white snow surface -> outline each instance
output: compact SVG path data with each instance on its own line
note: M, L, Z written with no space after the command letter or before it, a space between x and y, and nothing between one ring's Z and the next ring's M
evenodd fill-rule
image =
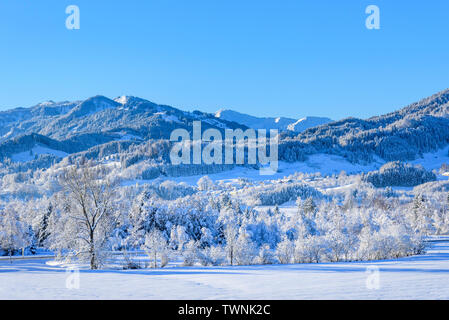
M122 132L117 132L119 138L116 139L116 141L125 141L134 140L138 140L142 141L143 139L142 137L131 134L124 131L120 131Z
M208 175L213 181L219 181L230 182L240 178L244 178L256 181L261 181L281 179L289 176L298 172L309 173L320 173L323 175L340 174L343 170L348 174L353 174L377 170L386 162L380 160L366 165L354 164L348 161L341 156L325 154L310 155L307 161L303 162L288 163L283 161L279 161L279 167L277 172L273 175L261 175L259 170L247 167L236 167L231 170ZM191 185L195 185L202 175L196 175L198 176L169 177L166 179L178 182L184 182ZM134 180L126 184L136 184ZM149 182L140 180L138 183L144 183Z
M302 132L310 128L318 126L332 122L332 120L328 118L320 117L307 117L300 119L294 123L288 125L287 129L290 131L297 132Z
M55 150L41 145L37 144L29 151L22 152L20 153L14 154L11 158L13 162L27 162L32 160L37 156L45 154L49 154L61 158L68 156L68 153L59 150Z
M321 173L323 176L335 174L339 174L343 171L349 174L358 174L364 172L368 172L377 170L387 162L377 156L373 162L365 164L360 164L352 163L341 156L321 153L309 155L307 161L290 163L283 161L279 161L279 169L274 175L262 176L259 170L246 167L236 167L231 170L208 175L213 181L218 181L231 182L241 178L249 179L253 181L261 181L281 179L289 176L298 172L307 173ZM409 162L414 165L421 165L427 170L438 170L444 162L449 164L449 146L435 152L423 154L423 157ZM184 182L191 185L195 185L202 175L195 176L169 177L164 180L170 180L178 182ZM137 183L142 184L150 182L145 180L134 180L124 183L128 185ZM438 180L448 180L448 175L438 175ZM401 188L405 190L410 190L414 188ZM402 189L398 187L395 189Z
M11 264L7 259L0 260L0 299L165 299L194 300L237 299L362 299L449 299L449 237L436 237L426 254L394 260L369 262L336 263L227 267L170 267L162 269L124 270L110 270L92 271L82 268L80 275L80 289L66 289L67 274L65 269L47 260L33 260L15 261ZM379 289L369 289L367 283L369 267L379 268Z
M440 149L435 152L427 153L423 154L423 157L415 160L411 162L412 164L417 165L422 165L425 169L430 170L439 169L443 163L449 164L449 146L443 147L445 148Z
M169 115L165 113L167 112L157 112L159 113L155 113L155 116L161 117L164 121L169 122L181 123L183 122L179 120L179 118L173 115Z

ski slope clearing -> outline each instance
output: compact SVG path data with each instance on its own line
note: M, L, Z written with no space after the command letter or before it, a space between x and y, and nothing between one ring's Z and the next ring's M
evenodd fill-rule
M275 174L266 176L260 174L260 170L247 167L239 166L231 170L207 175L214 181L231 182L242 178L254 181L263 181L281 179L297 173L309 173L307 174L320 173L322 176L337 175L343 171L350 175L371 172L379 169L386 162L377 157L374 162L367 164L360 164L352 163L340 156L328 154L315 154L309 156L306 161L289 163L284 161L279 161L279 166L278 170ZM428 171L439 170L442 164L449 164L449 146L432 153L425 153L422 157L412 161L406 162L415 165L421 165ZM190 185L196 185L197 181L204 175L194 175L190 176L157 178L161 180L169 180L178 182L184 182ZM143 180L139 179L125 180L123 185L143 184L151 182L151 180ZM449 178L445 175L438 175L438 180L446 180Z
M62 158L66 157L68 154L62 151L58 150L54 150L41 145L37 145L28 151L15 154L11 158L13 162L25 162L30 161L36 158L37 156L46 154L53 155L57 157Z
M171 267L163 269L92 271L82 269L80 275L80 289L66 289L67 274L65 269L44 260L15 261L11 264L8 260L0 260L0 299L449 299L449 237L438 237L432 241L426 254L394 260L370 262L336 263L234 267ZM378 290L367 285L367 281L372 273L367 272L367 268L375 267L379 269L379 285Z

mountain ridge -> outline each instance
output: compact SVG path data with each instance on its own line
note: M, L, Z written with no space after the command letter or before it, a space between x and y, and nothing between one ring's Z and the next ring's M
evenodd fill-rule
M0 159L12 158L19 152L26 152L37 144L46 146L50 149L68 153L71 162L80 157L86 157L97 160L114 159L121 162L125 169L136 166L143 177L152 177L160 175L202 173L230 169L224 166L208 169L189 168L175 169L169 167L170 132L181 127L191 132L193 121L201 121L203 129L214 128L222 131L227 128L245 130L249 127L236 121L229 121L219 116L199 111L187 112L170 106L158 104L137 97L125 96L112 99L102 96L95 96L83 101L69 102L47 102L28 108L21 108L0 112L0 142ZM444 90L438 93L390 113L366 119L347 118L304 129L301 133L286 129L280 133L279 148L279 160L290 162L305 162L310 155L319 154L338 155L350 162L363 164L378 161L411 161L427 153L449 146L449 90ZM52 165L61 152L54 152L51 158L33 163L33 168L44 168ZM284 124L281 118L267 118L272 122ZM293 125L301 124L305 119L298 119ZM27 165L21 165L19 170L27 170ZM241 114L251 120L252 116Z
M221 109L215 113L215 117L218 118L236 122L247 126L254 129L267 129L265 130L276 129L282 131L286 131L301 132L311 127L328 123L333 121L332 119L324 117L316 117L308 116L300 119L296 119L283 117L258 117L228 109Z
M177 127L189 128L194 120L204 120L206 127L215 127L219 129L228 128L246 127L230 121L217 119L212 115L201 112L192 112L182 111L170 106L160 105L147 100L135 97L128 97L121 103L103 96L95 96L82 101L57 103L43 106L39 104L29 108L18 108L0 112L0 142L22 135L37 133L58 140L66 139L80 134L97 133L112 131L128 130L141 131L144 139L155 138L167 138L170 131ZM159 130L168 125L167 130Z

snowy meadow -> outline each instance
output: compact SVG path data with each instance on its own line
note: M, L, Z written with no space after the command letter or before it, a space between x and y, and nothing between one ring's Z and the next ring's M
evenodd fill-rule
M116 166L88 162L43 172L39 180L54 188L52 196L32 197L26 200L12 199L2 202L1 247L5 255L28 255L51 252L61 261L87 262L91 269L107 269L112 253L120 252L123 256L121 269L162 268L172 261L181 261L183 266L219 266L366 261L399 258L425 253L424 236L446 234L449 230L448 210L449 200L444 181L439 183L441 192L429 189L437 182L428 182L429 192L421 185L416 188L376 188L369 180L405 179L410 182L413 177L425 179L419 167L387 164L378 171L367 174L322 176L318 173L310 174L298 173L276 180L253 181L247 178L214 181L207 176L200 178L195 185L168 180L161 180L140 184L126 184L117 179ZM148 259L135 258L143 251Z

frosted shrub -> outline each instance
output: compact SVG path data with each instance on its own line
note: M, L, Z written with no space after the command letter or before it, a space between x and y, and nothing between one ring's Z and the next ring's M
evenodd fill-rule
M259 250L258 256L255 259L255 263L259 265L262 265L275 264L278 262L276 258L276 256L273 251L270 247L269 245L265 244Z
M198 255L198 258L200 262L203 266L217 266L224 265L226 261L226 254L222 246L211 246L213 247L208 247L200 251Z
M352 235L347 235L338 230L339 229L334 229L326 234L325 238L326 242L326 246L327 248L326 253L328 260L332 262L347 261L350 259L350 254L356 245L357 241L356 237Z
M192 240L191 239L184 247L182 253L183 261L183 265L186 266L193 266L195 263L198 256L198 243Z
M145 236L145 242L142 247L145 251L148 256L149 256L152 268L164 267L168 262L168 246L165 238L159 230L155 229Z
M169 250L165 251L161 254L160 267L163 268L169 263L170 259L169 251L167 251Z
M132 269L130 270L140 269L143 267L141 263L138 261L136 256L131 253L124 251L123 254L123 260L124 258L123 265L123 269L125 270L127 270Z
M374 232L364 229L362 232L360 245L358 253L358 257L362 260L378 260L391 258L394 256L395 244L395 238L392 236L383 232Z
M319 236L310 236L306 238L300 238L295 241L294 260L295 263L317 263L321 262L325 249L323 238Z
M418 254L422 253L424 249L423 240L423 236L418 233L412 233L403 225L396 225L398 224L385 227L382 231L383 236L389 235L393 235L394 242L393 246L389 252L390 258L396 258Z
M195 193L195 189L192 187L184 183L178 183L171 181L165 181L161 183L155 183L152 187L156 194L163 199L168 200L173 200L187 196Z
M170 247L175 250L179 250L181 253L183 250L184 246L189 240L189 238L186 232L186 228L183 226L177 225L179 226L173 226L171 230L170 237Z
M254 264L257 253L257 249L246 232L242 232L238 237L236 243L235 257L235 261L237 265L249 265Z
M309 254L311 258L311 262L318 263L322 261L322 258L327 244L325 240L322 236L311 236L306 239L306 244L308 247Z
M276 254L277 258L281 264L288 264L292 262L295 249L294 244L288 239L284 239L282 242L278 243L276 250Z
M198 180L197 184L200 191L204 191L213 190L214 188L214 183L208 176L204 176Z

